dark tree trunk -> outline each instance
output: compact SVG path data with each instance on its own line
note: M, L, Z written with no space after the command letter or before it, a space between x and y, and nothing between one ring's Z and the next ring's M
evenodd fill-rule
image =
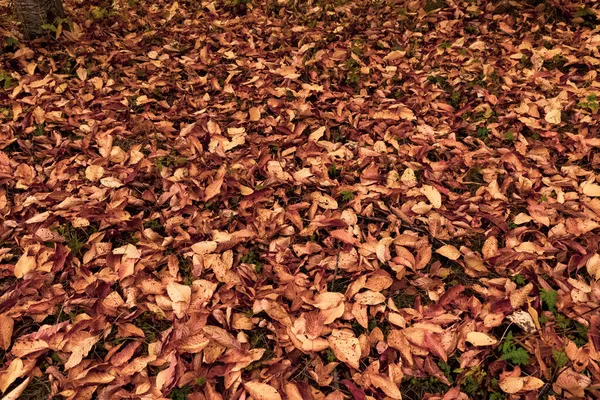
M62 0L13 0L16 13L22 24L23 33L29 38L34 38L43 35L45 31L42 26L46 24L53 24L56 18L64 18L64 10L62 4Z

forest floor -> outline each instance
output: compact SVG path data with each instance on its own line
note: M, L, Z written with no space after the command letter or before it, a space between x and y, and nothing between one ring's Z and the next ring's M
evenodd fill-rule
M597 2L444 0L396 1L155 0L151 1L66 0L67 18L45 27L49 35L32 42L22 39L5 0L0 7L0 390L5 399L254 399L258 400L345 399L600 399L600 141L599 122L600 8Z

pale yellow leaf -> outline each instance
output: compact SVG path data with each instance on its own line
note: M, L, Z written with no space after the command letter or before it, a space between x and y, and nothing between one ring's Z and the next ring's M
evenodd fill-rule
M541 379L531 376L523 377L524 385L522 389L524 391L529 391L536 390L540 388L544 385L544 383Z
M405 56L406 52L404 51L398 50L394 50L387 54L383 59L385 61L395 61Z
M24 381L11 391L2 398L2 400L18 400L27 387L29 383L31 378L27 377Z
M393 399L403 399L400 391L398 385L393 382L389 377L379 374L368 374L369 378L373 385L378 388L382 390L386 395Z
M35 256L31 256L26 253L24 253L17 262L14 268L14 274L16 278L21 278L28 273L36 269L36 265L37 265Z
M106 187L111 188L118 188L122 186L123 186L123 184L119 179L112 177L108 177L100 179L101 184Z
M90 351L94 345L98 342L99 338L98 336L90 336L90 337L77 341L68 360L67 361L64 366L64 369L67 370L78 365L82 361L83 357L87 356Z
M493 236L489 236L485 241L482 248L482 253L484 257L486 260L496 255L498 250L498 240Z
M584 194L588 196L595 197L600 197L600 185L592 183L584 182L581 186L582 189Z
M596 280L600 280L600 254L596 253L589 258L586 264L586 267L588 274Z
M48 219L49 215L50 217L50 212L46 211L46 212L41 213L34 216L26 221L26 224L31 224L43 222Z
M465 340L470 343L477 347L482 346L487 346L496 344L498 341L494 338L485 333L481 332L477 332L473 331L468 333Z
M212 253L217 249L218 243L215 241L202 241L204 242L199 242L192 245L191 248L194 253L200 255L208 254Z
M436 252L437 253L451 260L457 260L461 255L460 251L455 247L451 245L446 245L437 249Z
M373 291L369 290L364 292L357 294L354 298L357 303L364 305L374 305L384 303L386 298L383 294Z
M87 167L85 171L85 175L87 179L93 182L97 181L103 177L104 173L104 169L102 166L96 165L91 165Z
M324 292L315 296L315 302L312 304L316 307L322 310L333 308L338 306L344 299L344 294L336 292Z
M82 66L76 70L77 76L78 76L80 80L85 81L87 78L87 69Z
M509 394L513 394L518 392L523 389L524 381L522 377L515 377L509 376L511 377L507 377L499 382L499 385L502 391Z
M410 168L406 168L408 169L405 169L401 177L400 178L401 182L410 187L413 187L417 185L417 179L414 170Z
M442 199L441 195L438 190L434 187L429 185L423 185L421 188L421 193L426 196L429 201L433 206L435 208L440 208L442 204Z
M189 304L191 297L191 287L186 285L179 284L175 282L170 282L167 286L167 292L171 301L176 302L181 302Z
M554 109L545 114L545 119L546 121L551 124L557 124L561 123L561 111L556 109Z

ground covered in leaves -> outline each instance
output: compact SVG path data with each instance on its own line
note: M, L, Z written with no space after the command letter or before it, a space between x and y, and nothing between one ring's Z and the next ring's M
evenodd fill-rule
M600 41L598 4L553 1L278 1L272 0L68 1L65 6L69 18L45 27L49 36L30 43L22 39L6 3L0 2L0 326L0 391L9 399L261 399L527 399L600 398L600 140L598 116Z

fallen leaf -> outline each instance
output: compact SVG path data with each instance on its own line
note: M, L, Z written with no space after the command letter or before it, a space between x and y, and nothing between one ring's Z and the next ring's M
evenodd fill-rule
M253 399L260 400L281 400L282 398L278 391L270 385L256 381L244 382L244 387L248 393Z
M460 251L453 246L451 245L444 245L436 250L436 254L437 253L451 260L457 260L461 255Z
M472 331L467 334L465 340L470 343L477 347L482 346L488 346L496 344L498 340L485 333Z
M359 340L354 336L352 332L345 330L334 329L328 338L328 342L335 355L340 361L345 363L355 369L359 369L359 362L361 355L361 350Z
M435 208L440 208L442 204L442 200L441 195L437 189L432 186L428 185L423 185L421 188L421 193L426 196L429 201L433 206Z

